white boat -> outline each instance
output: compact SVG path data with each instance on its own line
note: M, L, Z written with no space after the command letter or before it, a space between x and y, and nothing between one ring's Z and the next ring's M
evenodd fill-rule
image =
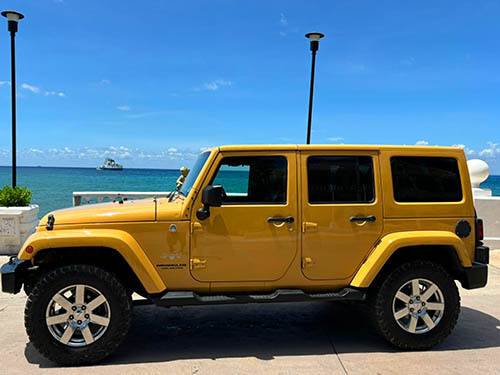
M117 164L114 159L107 158L104 163L104 164L98 167L97 170L123 170L123 166L121 164Z

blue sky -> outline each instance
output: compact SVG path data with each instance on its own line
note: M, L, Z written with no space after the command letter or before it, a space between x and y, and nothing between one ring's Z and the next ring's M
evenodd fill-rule
M500 57L498 23L500 8L499 1L286 1L149 1L3 0L2 9L15 9L25 14L17 35L18 139L20 165L65 166L95 166L111 155L127 167L175 168L190 163L201 148L223 144L274 143L305 143L310 57L306 32L317 30L326 34L318 51L312 143L462 145L470 158L479 157L488 161L493 173L500 174ZM0 113L0 165L10 165L10 77L9 36L4 18L0 22Z

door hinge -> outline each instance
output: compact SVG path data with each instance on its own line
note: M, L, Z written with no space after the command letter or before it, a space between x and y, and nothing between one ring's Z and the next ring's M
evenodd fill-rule
M313 266L314 264L313 259L310 257L303 257L302 260L302 268L308 268Z
M314 222L303 222L302 225L302 232L304 233L307 231L313 231L317 230L317 228L318 224Z
M196 230L200 230L202 229L202 225L198 222L192 222L191 225L191 234L195 232Z
M192 258L190 261L190 270L198 269L202 269L206 267L207 260L201 260L197 258Z

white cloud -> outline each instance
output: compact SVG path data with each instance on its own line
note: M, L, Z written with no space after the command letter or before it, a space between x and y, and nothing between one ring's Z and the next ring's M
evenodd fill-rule
M203 87L208 90L210 90L214 91L218 89L219 87L219 85L217 83L213 82L209 83L205 83Z
M124 105L122 106L118 106L115 108L121 111L129 111L131 110L130 106Z
M425 140L420 140L416 142L415 145L425 146L429 145L429 142Z
M339 142L344 140L344 138L342 137L331 137L327 138L328 141L333 142Z
M107 85L111 84L111 81L107 79L102 79L100 82L101 85Z
M23 89L28 90L34 93L38 93L40 92L40 88L32 85L30 85L26 83L22 83L21 86Z
M60 91L43 90L43 92L40 87L39 87L25 83L21 83L21 88L25 90L30 91L35 94L42 94L46 96L52 96L65 97L65 93Z
M11 82L9 81L0 81L0 86L7 85L7 86L11 86Z
M286 26L288 25L288 21L284 13L280 13L280 23L282 26Z
M225 86L232 86L234 82L227 80L219 79L209 82L205 83L200 87L194 89L194 91L201 91L206 90L211 91L215 91Z
M79 148L72 148L68 147L43 149L33 148L25 149L20 151L20 158L26 158L39 160L52 161L56 164L60 161L68 161L76 159L87 161L87 164L96 164L101 163L104 158L108 157L121 161L135 161L139 160L148 161L173 161L189 163L197 158L199 152L188 149L181 149L172 147L160 152L142 150L138 148L132 148L123 146L110 146L102 148L83 147ZM10 154L10 150L0 150L0 156L4 157Z
M480 157L491 158L493 158L500 155L500 150L498 147L497 149L498 143L494 143L490 141L488 143L489 147L482 150L478 153Z
M278 33L282 36L286 36L288 34L286 32L282 31L281 31Z
M65 94L63 92L49 91L45 91L44 94L46 96L54 96L65 97Z

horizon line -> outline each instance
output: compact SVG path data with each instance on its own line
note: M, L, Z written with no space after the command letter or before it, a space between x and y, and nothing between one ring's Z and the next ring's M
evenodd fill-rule
M50 166L28 165L23 165L21 166L19 165L15 167L18 168L51 168L72 169L92 169L97 170L97 168L95 167L86 167L76 166L72 167L64 166ZM123 168L123 170L133 170L137 169L146 170L163 170L167 171L171 170L175 171L181 168L146 168L136 167L134 168ZM12 166L10 166L0 165L0 168L7 168L12 169Z

